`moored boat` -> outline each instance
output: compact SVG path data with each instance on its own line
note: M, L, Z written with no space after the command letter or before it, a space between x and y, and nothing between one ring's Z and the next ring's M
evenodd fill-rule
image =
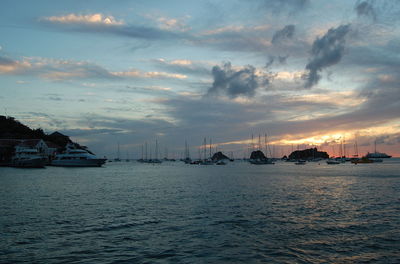
M342 163L339 161L334 159L330 159L325 162L329 165L336 165Z
M87 150L74 148L72 145L67 145L65 153L57 154L56 157L51 162L51 166L70 167L100 167L106 162L107 158L98 158L92 153Z
M295 162L295 165L305 165L306 163L306 161L304 160L297 160L299 161Z
M351 163L356 164L361 164L374 163L374 161L366 157L362 157L361 159L355 159L351 161Z
M386 153L375 152L373 153L367 153L366 157L369 158L375 158L379 159L386 158L391 158L392 156L386 154Z
M39 155L39 153L37 149L25 147L23 146L17 146L15 152L14 156L12 157L11 164L12 167L27 168L44 168L46 163L46 159L43 156Z

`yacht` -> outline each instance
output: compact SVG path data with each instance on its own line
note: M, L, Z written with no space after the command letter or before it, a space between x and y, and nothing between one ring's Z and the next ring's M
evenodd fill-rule
M340 161L333 159L329 159L325 162L329 165L336 165L342 163Z
M23 146L17 146L15 151L15 155L12 158L11 162L11 166L15 167L26 168L44 168L45 164L46 164L46 160L43 156L39 155L39 153L37 149L25 147Z
M376 152L372 153L369 153L365 156L368 158L375 158L379 159L384 158L391 158L392 156L385 154L387 153L382 153L374 151Z
M51 161L51 166L72 167L100 167L106 162L107 158L98 158L93 154L87 150L74 148L73 146L67 145L65 153L57 154L55 159Z
M382 162L378 160L384 158L390 158L393 156L388 155L385 153L381 153L377 151L377 142L375 139L374 146L374 151L373 153L369 153L369 151L365 157L371 159L377 159L378 161L376 162ZM374 160L375 162L377 161L375 160Z

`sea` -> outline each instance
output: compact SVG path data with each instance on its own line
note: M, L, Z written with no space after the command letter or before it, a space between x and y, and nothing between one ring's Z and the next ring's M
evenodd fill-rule
M328 165L324 162L309 162L305 165L277 161L276 165L252 165L243 161L235 161L223 166L186 165L182 162L164 162L160 164L144 164L136 162L113 162L99 168L71 168L49 167L37 169L0 168L0 263L400 263L400 159L392 158L376 164L350 164Z

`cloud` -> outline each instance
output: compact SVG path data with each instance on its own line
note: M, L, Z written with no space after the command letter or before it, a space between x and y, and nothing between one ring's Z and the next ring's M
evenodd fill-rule
M104 79L117 80L123 78L134 78L157 79L187 79L186 75L178 73L157 72L157 71L146 72L134 69L120 72L113 72L106 69L101 66L91 63L83 61L61 60L42 58L23 58L19 60L15 60L4 57L0 57L0 74L17 75L32 75L55 81L59 81L79 79Z
M63 30L101 34L109 34L132 38L149 40L170 39L189 39L191 36L181 30L174 30L174 24L170 20L166 20L162 23L169 26L158 27L135 24L127 24L121 20L117 20L111 16L106 16L99 13L97 14L81 15L71 14L64 16L56 17L58 16L47 17L39 19L39 22L45 25L56 27ZM179 25L176 21L175 28Z
M378 0L380 1L372 0L358 0L355 5L354 9L358 16L358 17L362 17L371 18L375 22L384 25L392 27L399 21L400 17L400 2L396 0Z
M88 129L64 129L60 131L63 134L73 137L89 136L93 136L101 134L115 134L123 132L124 131L120 129L108 128L96 129L90 128L86 128Z
M112 16L106 16L100 13L91 14L85 15L77 15L72 13L64 16L56 16L46 17L42 18L42 20L51 22L55 23L68 24L89 24L96 25L117 26L124 25L125 23L121 20L122 21L118 21Z
M22 73L27 70L31 68L32 66L30 62L26 60L19 61L11 59L6 57L0 56L0 74L17 74Z
M156 20L158 24L160 29L171 31L178 31L185 32L190 30L192 28L187 25L185 21L188 17L188 16L185 17L180 19L176 18L172 18L156 15L158 16L148 16L154 20Z
M286 12L290 14L296 13L301 11L307 7L308 7L310 1L308 0L262 0L261 2L263 7L265 8L272 13L281 13Z
M175 79L186 79L187 77L186 75L180 74L161 72L143 72L136 70L130 70L132 71L118 72L113 72L112 74L116 76L123 77L143 78L160 79L166 78Z
M306 76L306 82L305 87L309 88L317 84L321 77L319 72L328 67L336 64L340 61L344 54L345 48L345 38L347 34L350 30L350 24L346 25L342 25L336 28L329 29L327 33L323 36L315 40L312 46L311 53L311 58L309 62L306 66L306 70L308 70L308 74Z
M270 35L270 27L265 25L260 26L227 26L205 31L195 36L191 39L189 39L189 43L198 46L206 46L213 47L224 50L237 51L264 52L268 50L268 48L272 46L270 40L269 33Z
M282 42L286 40L290 39L294 36L295 30L295 25L286 25L283 29L276 31L274 35L273 36L272 41L271 41L274 45Z
M373 18L373 20L376 20L376 15L375 11L373 7L370 3L369 1L358 1L358 3L356 3L355 10L356 11L358 16L364 16Z
M210 63L202 62L198 62L190 60L184 59L169 60L163 59L159 59L153 60L154 64L166 70L180 73L184 74L205 75L209 75L210 73L210 69L211 65Z
M239 96L252 97L254 96L257 88L268 85L269 80L261 77L256 74L256 70L253 66L249 65L244 67L240 69L234 69L229 61L222 66L223 67L217 66L212 67L212 73L214 81L212 87L209 88L207 95L216 95L220 94L229 96L231 98L235 98Z

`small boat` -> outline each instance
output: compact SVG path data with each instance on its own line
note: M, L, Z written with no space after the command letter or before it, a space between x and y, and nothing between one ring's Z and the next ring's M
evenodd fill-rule
M202 160L200 163L200 165L214 165L214 162L210 159L204 159L206 160Z
M226 163L222 160L220 160L216 162L216 165L226 165Z
M362 157L361 159L355 159L351 161L351 163L356 164L361 164L374 163L374 160L372 160L366 157Z
M336 165L342 163L340 161L332 159L330 159L325 162L329 165Z
M55 159L51 161L51 166L70 167L99 167L103 165L107 160L106 158L97 158L94 154L87 150L83 149L77 149L72 144L67 144L65 153L57 154Z
M254 165L260 165L275 164L271 159L265 158L267 159L250 159L249 162Z
M295 165L305 165L306 163L306 161L304 160L297 160L299 161L295 162Z
M12 167L25 168L44 168L46 163L46 159L43 156L39 155L39 154L38 150L34 148L30 148L22 146L17 146L15 151L15 155L12 157L11 164Z

